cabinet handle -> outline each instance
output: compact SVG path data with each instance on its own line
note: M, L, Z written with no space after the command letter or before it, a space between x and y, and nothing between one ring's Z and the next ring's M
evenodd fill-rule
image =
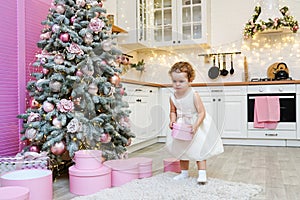
M173 41L173 45L174 44L177 42Z
M141 102L143 100L140 99L136 99L136 102Z
M142 89L135 89L135 91L142 91Z
M221 100L222 99L218 99L219 103Z
M178 41L178 43L181 43L181 41Z
M154 91L151 90L148 92L152 93Z
M211 100L214 102L217 100L215 99Z
M265 136L278 136L278 134L276 133L270 134L266 133Z

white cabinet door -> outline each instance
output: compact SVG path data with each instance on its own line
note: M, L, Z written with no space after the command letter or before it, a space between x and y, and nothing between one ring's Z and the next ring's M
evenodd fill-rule
M211 115L217 127L221 134L222 138L243 138L247 137L247 117L246 92L245 94L246 88L242 87L229 87L195 88L199 93L204 104L207 113Z
M154 87L145 86L130 84L122 84L124 85L127 96L123 99L128 102L131 112L129 117L131 122L131 131L137 136L133 140L133 144L134 144L152 139L158 135L159 123L161 119L159 109L157 109L158 105L158 88Z

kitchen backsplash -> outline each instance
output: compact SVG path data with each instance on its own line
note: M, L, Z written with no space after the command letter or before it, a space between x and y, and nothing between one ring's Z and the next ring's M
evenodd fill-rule
M127 74L123 75L124 78L148 82L163 83L170 83L168 72L169 68L177 61L188 61L196 68L196 78L194 82L205 82L209 83L218 82L237 82L244 81L244 56L246 56L248 63L249 75L249 79L257 77L267 77L267 70L270 65L276 62L283 62L288 65L291 79L300 80L300 33L271 33L269 34L260 34L252 39L244 40L241 35L240 40L216 47L211 47L210 51L216 53L241 51L241 54L235 55L233 57L234 74L225 76L220 76L213 80L208 77L208 70L213 64L211 58L209 63L205 63L205 58L197 55L208 52L206 50L198 48L193 48L174 50L162 50L144 49L135 53L134 59L144 59L146 64L146 71L142 73L131 69ZM226 56L226 69L230 71L230 56ZM223 61L221 56L221 69L223 66Z

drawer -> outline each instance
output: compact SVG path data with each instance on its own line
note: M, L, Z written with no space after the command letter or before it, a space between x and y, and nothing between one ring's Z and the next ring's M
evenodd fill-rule
M296 131L285 131L267 130L262 130L258 131L248 131L248 138L265 139L296 139Z

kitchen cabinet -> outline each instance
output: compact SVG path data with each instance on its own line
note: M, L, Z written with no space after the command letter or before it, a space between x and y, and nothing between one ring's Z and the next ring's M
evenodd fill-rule
M158 105L158 88L156 87L147 86L131 84L125 83L127 84L123 84L125 91L127 95L124 97L124 101L127 101L129 105L129 109L131 110L130 117L131 130L136 136L136 138L133 138L132 143L133 145L136 144L157 138L159 130L159 124L161 117L159 117L159 109L160 105Z
M144 43L146 39L146 28L147 30L146 17L147 14L146 9L146 0L130 0L124 1L126 0L122 1L117 1L117 25L123 28L124 29L129 33L123 33L118 35L118 45L119 45L128 49L132 49L145 47Z
M205 108L207 112L213 119L217 127L220 132L222 138L247 138L247 106L246 87L242 86L229 86L225 87L219 86L221 87L199 87L194 90L198 91L204 104Z
M149 5L147 7L149 15L147 21L149 24L149 35L146 41L150 41L152 45L157 47L162 46L171 46L175 47L184 45L207 44L209 43L209 35L208 31L210 30L209 24L210 8L210 1L192 0L183 0L179 1L175 0L148 0Z

